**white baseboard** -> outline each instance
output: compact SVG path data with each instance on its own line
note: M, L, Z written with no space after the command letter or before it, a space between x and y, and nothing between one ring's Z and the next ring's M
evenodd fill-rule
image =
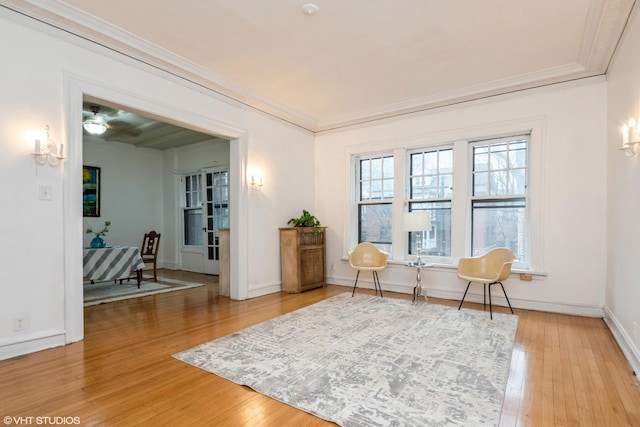
M263 284L258 286L248 288L248 298L253 298L275 293L281 292L282 288L280 283Z
M163 263L158 263L158 269L163 268L161 269L175 270L179 270L179 264L177 263L161 262Z
M636 378L640 375L640 353L628 334L610 310L606 307L604 307L604 314L605 312L604 320L622 351L629 362Z
M0 342L0 360L3 360L51 348L65 345L65 333L61 331L51 331L30 336L24 336L13 342L6 343Z
M509 300L513 308L518 308L531 310L590 317L604 317L604 313L602 307L595 306L561 303L512 298L510 296ZM459 301L464 293L464 287L459 290L455 290L432 289L427 286L427 296L437 298ZM389 291L412 295L414 285L402 283L394 283L384 282L383 291ZM332 284L353 288L353 279L332 277L327 280ZM492 304L499 306L507 306L507 303L501 291L492 292ZM470 291L465 298L465 302L483 303L483 294ZM373 281L360 279L358 282L358 288L374 289Z

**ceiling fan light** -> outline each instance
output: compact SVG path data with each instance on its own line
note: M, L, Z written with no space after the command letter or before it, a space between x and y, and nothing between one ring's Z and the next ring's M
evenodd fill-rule
M95 135L101 135L107 130L108 126L102 118L97 116L91 118L84 121L83 126L88 133Z

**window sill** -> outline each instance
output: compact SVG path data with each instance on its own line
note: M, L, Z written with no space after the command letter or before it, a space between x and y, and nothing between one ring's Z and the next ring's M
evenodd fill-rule
M545 278L548 274L547 272L541 271L522 269L512 269L512 275L515 274L519 275L524 274L532 275L534 280L537 278ZM446 270L457 270L457 264L450 264L426 261L424 262L430 266L424 268ZM399 266L402 267L406 267L409 261L388 260L388 266L395 267ZM348 258L341 258L342 261L348 262Z

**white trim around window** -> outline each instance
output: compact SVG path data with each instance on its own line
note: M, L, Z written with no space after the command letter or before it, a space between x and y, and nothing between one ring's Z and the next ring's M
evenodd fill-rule
M349 180L349 190L345 195L346 206L349 206L349 215L345 219L343 230L343 256L346 257L349 250L357 244L358 232L357 181L354 176L356 162L360 156L377 156L393 152L394 158L395 175L393 209L393 252L390 256L390 261L403 262L408 252L407 241L401 225L402 214L407 210L408 190L406 179L407 159L411 151L449 146L454 148L453 171L453 187L455 193L451 201L451 256L431 259L437 265L455 267L459 258L469 256L471 243L471 187L470 173L472 160L469 154L469 142L484 139L492 139L510 135L529 134L528 153L528 180L527 213L529 220L529 265L527 270L536 274L545 274L544 249L544 200L543 195L545 183L544 171L546 138L545 117L539 116L478 127L458 129L445 132L378 141L346 147L345 152L345 166Z

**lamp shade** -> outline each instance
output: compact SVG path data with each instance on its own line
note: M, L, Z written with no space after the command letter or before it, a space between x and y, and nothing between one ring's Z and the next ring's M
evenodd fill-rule
M432 231L430 216L429 212L423 211L415 211L413 212L408 212L404 213L403 220L403 230L411 232L412 231Z

